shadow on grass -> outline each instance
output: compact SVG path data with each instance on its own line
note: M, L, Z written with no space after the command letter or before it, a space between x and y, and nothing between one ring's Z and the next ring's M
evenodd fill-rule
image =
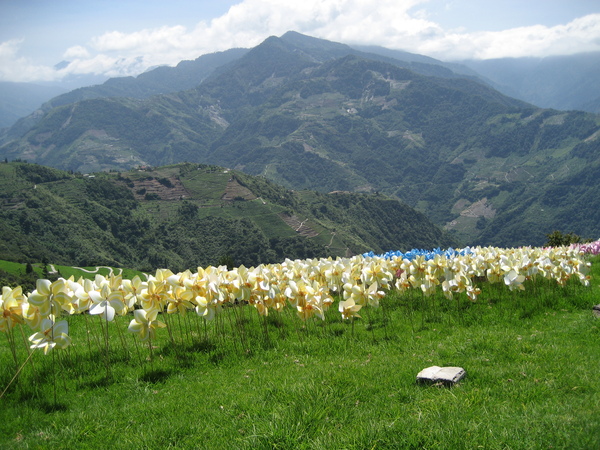
M171 371L166 370L162 369L156 369L158 370L153 370L146 373L142 376L140 378L141 381L152 383L157 383L165 381L171 375Z
M340 328L336 328L338 329L330 329L329 332L330 335L336 337L343 336L341 335L345 334L345 330Z
M267 316L267 322L270 326L278 329L282 328L286 325L285 324L282 317L277 315L270 315L272 316Z
M216 345L212 341L207 339L202 339L204 340L194 342L193 344L184 347L184 352L208 353L212 352L216 349ZM170 351L173 351L172 347Z
M193 366L197 361L197 354L207 354L209 355L217 349L217 345L210 340L204 339L204 340L193 342L192 344L186 343L179 346L175 346L170 343L163 347L160 353L160 358L164 357L173 358L178 366L188 368Z
M39 409L43 411L44 413L48 414L56 412L62 412L67 411L68 408L66 403L56 402L43 401L39 403Z
M40 392L36 390L25 390L20 392L18 396L18 400L20 403L33 402L40 400Z
M226 356L226 353L222 351L216 351L210 355L208 360L211 364L218 365L223 362Z
M95 389L112 385L114 382L113 378L105 375L100 378L92 379L82 382L78 385L78 389L88 390L89 389Z

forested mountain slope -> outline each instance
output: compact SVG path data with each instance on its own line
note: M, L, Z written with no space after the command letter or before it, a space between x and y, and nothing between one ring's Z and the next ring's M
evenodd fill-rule
M87 100L50 109L30 130L22 124L20 138L15 125L12 137L0 149L0 155L10 160L19 158L74 171L125 170L140 165L156 166L185 161L213 164L264 176L288 188L333 191L379 192L401 199L454 233L463 244L532 245L544 243L546 234L557 228L593 238L600 234L600 220L593 220L599 208L598 181L592 175L599 167L600 118L592 114L541 109L506 96L473 79L461 78L442 67L447 76L427 76L367 54L347 53L343 45L290 33L278 38L272 37L235 60L217 68L195 89L153 97L146 100L117 98ZM583 221L576 218L581 209L593 211ZM582 191L575 199L564 197Z
M396 200L381 195L348 193L324 194L309 191L293 192L260 178L214 166L183 164L140 171L101 173L84 176L29 163L0 163L0 259L22 262L51 262L57 264L84 266L107 265L149 270L161 267L179 270L223 263L251 265L300 258L348 256L368 251L382 252L391 249L427 248L452 245L453 241L422 214Z

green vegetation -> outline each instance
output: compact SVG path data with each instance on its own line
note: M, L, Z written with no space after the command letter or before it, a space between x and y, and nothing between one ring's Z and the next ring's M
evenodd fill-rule
M555 247L558 246L568 246L572 244L577 244L582 242L581 237L573 233L564 233L558 230L556 230L547 236L547 246Z
M148 447L241 448L516 448L598 448L600 444L600 382L595 371L600 363L600 324L590 311L599 296L600 259L594 257L590 288L572 282L562 289L544 279L528 284L526 291L509 291L503 286L481 283L482 293L474 304L465 298L448 302L442 295L426 298L414 290L403 295L391 294L382 299L380 308L360 311L362 317L353 324L342 320L336 310L327 312L327 320L302 323L294 316L273 311L264 321L251 306L241 304L225 309L214 321L203 324L197 315L187 314L181 321L171 320L172 338L162 329L150 349L124 331L132 317L118 317L108 327L110 357L106 359L104 342L86 341L87 329L102 335L99 316L72 316L68 318L75 344L64 351L54 350L50 356L37 351L2 398L0 446L10 448L51 447L104 447L108 441L116 448ZM431 365L465 367L468 376L454 388L415 384L416 373ZM0 386L5 389L16 370L7 344L0 345ZM21 345L17 357L20 364L29 356Z
M100 267L77 267L43 263L26 264L0 260L0 286L8 286L10 287L21 286L24 292L32 292L36 287L36 280L42 278L52 280L52 281L62 277L66 279L72 277L76 280L82 277L88 279L93 279L98 274L105 276L112 274L120 274L126 279L131 279L137 275L145 280L145 273L136 270L124 268L116 268L104 266Z
M186 161L214 164L265 177L291 190L378 192L399 199L423 213L438 226L444 226L461 245L490 245L501 246L542 245L553 230L566 230L595 239L600 233L600 164L597 157L600 140L598 116L576 111L540 109L503 95L485 85L426 64L408 65L416 71L429 69L429 77L407 69L405 62L351 50L342 45L289 33L280 38L273 37L217 70L194 89L137 100L129 98L89 98L131 92L130 80L116 80L102 92L67 95L26 131L17 128L8 133L0 150L0 156L12 160L21 158L81 173L114 170L128 172L132 166L161 166ZM152 211L163 219L175 211L163 203ZM158 193L147 191L141 196L154 208ZM138 93L130 97L140 97L152 87L140 81ZM161 77L155 86L164 85Z
M24 264L0 260L0 286L21 286L27 291L33 291L37 279L42 278L45 274L40 265Z
M453 241L420 214L399 202L380 195L342 193L326 195L312 192L291 192L264 179L217 167L187 163L152 169L84 175L21 162L0 164L0 258L22 264L48 261L59 265L85 267L105 266L128 267L146 273L163 266L179 271L200 266L215 265L227 255L235 265L253 266L263 263L279 262L286 258L297 259L332 256L346 256L369 251L382 252L392 249L408 250L415 247L431 248L453 245ZM17 280L7 278L7 285L17 285ZM23 283L30 287L32 281L29 276Z

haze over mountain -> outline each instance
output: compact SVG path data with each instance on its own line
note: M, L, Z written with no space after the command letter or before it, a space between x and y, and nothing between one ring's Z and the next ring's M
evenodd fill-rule
M65 89L53 86L44 86L31 83L0 82L0 129L12 126L17 120L30 114L37 109L46 101L64 92Z
M553 56L542 58L513 58L461 61L461 64L470 68L493 83L495 88L507 95L515 97L544 108L551 108L563 110L581 110L600 114L600 52L592 52L573 55Z
M196 88L141 99L119 97L88 99L51 108L41 114L21 120L5 134L0 155L77 171L126 170L135 165L161 165L187 161L221 165L264 176L293 189L314 189L325 192L337 190L379 192L398 197L453 232L466 244L531 245L544 243L546 233L559 229L593 237L599 234L599 118L591 114L542 109L499 93L469 74L466 78L448 67L417 59L401 60L290 32L279 38L273 37L212 71ZM122 94L138 84L132 80L121 84Z

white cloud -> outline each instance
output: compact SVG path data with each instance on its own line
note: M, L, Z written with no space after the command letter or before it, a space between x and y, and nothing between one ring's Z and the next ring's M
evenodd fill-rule
M70 47L64 53L64 57L71 62L66 68L56 71L48 67L39 66L18 56L20 41L8 41L0 45L0 79L52 79L70 74L92 73L113 76L136 75L156 65L174 65L185 59L194 59L203 54L238 47L248 48L258 44L271 35L280 35L290 30L321 38L352 44L372 44L419 53L447 60L454 59L541 56L600 50L600 14L591 14L551 28L539 25L509 29L502 31L469 33L460 28L446 30L429 17L435 17L427 13L428 0L307 0L290 2L277 0L244 0L230 8L226 14L209 21L201 21L191 29L181 26L168 26L144 29L130 33L115 30L96 36L88 42Z
M104 75L110 77L116 77L136 75L147 69L147 64L144 63L143 57L132 57L120 58L103 54L99 54L91 58L81 59L76 59L70 62L66 68L59 70L59 76L63 76L71 74L76 75L87 74Z
M182 26L174 26L172 27L162 27L154 29L146 29L128 34L117 31L109 32L97 37L92 40L92 45L94 49L100 52L129 52L133 51L142 53L153 51L160 53L181 47L186 37L186 28Z
M14 39L0 43L0 81L7 81L30 82L41 80L52 80L58 78L55 71L49 67L35 64L28 59L17 56L23 40L21 39Z
M13 58L16 56L18 49L22 42L22 39L15 39L0 43L0 57L3 61L7 59Z
M80 58L84 59L86 58L90 58L91 56L88 50L84 46L79 45L68 48L63 55L66 60L71 60L76 58Z
M449 59L486 59L508 57L519 57L534 56L539 57L595 51L600 51L600 14L591 14L574 20L566 24L549 27L538 25L516 28L494 32L462 33L446 33L441 39L422 42L417 46L416 51L435 57Z

